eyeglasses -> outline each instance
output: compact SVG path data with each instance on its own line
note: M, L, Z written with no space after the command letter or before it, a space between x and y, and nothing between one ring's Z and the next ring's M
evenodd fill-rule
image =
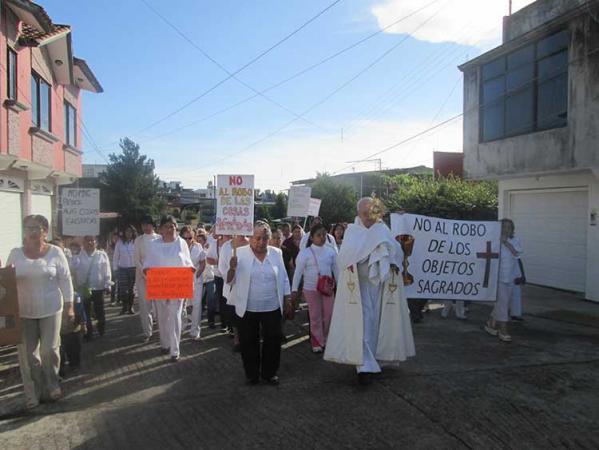
M193 239L192 237L183 237L184 240L189 241Z
M27 231L31 232L40 231L42 230L42 226L38 225L27 225L29 226L24 226L24 230Z

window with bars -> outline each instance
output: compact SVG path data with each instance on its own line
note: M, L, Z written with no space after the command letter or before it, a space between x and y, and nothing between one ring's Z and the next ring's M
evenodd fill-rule
M494 60L482 66L481 75L482 79L480 96L481 112L481 141L490 141L503 138L567 125L568 75L568 47L570 39L569 32L565 30L549 36Z
M50 132L51 130L51 86L36 73L33 71L31 78L31 89L32 105L31 109L32 113L32 121L33 125L45 131Z

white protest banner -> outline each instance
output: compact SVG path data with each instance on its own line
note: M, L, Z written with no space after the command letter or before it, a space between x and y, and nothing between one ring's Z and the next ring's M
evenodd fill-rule
M309 212L310 205L311 187L307 186L291 186L289 192L287 214L288 217L307 217Z
M254 212L254 175L217 175L217 193L216 230L217 234L232 235L243 235L250 236L253 234Z
M61 196L62 220L62 234L69 236L95 236L99 235L100 229L100 189L72 188L63 188Z
M319 214L321 203L321 199L311 198L310 201L308 215L314 217L318 216Z
M391 226L393 234L404 250L404 259L402 269L407 298L483 301L496 301L500 250L500 238L501 226L499 222L482 222L451 220L408 214L391 214Z

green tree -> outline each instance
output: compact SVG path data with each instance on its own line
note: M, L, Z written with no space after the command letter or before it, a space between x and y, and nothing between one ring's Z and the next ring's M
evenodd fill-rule
M277 194L274 207L272 208L272 212L273 218L277 219L281 219L287 216L287 194L282 192Z
M332 177L327 174L318 174L312 186L312 197L321 199L320 215L325 223L328 225L339 222L350 222L354 220L356 208L357 195L351 187L346 185L337 184Z
M384 202L391 213L402 210L411 213L450 219L477 220L496 220L498 203L497 196L497 184L493 182L464 180L453 177L435 179L431 176L398 175L387 179L389 195Z
M159 181L154 172L154 162L145 155L141 154L139 145L127 138L123 138L120 143L122 154L109 154L110 161L104 173L99 176L103 185L102 194L105 198L107 208L120 214L122 218L122 223L138 224L144 214L158 215L163 205L158 192Z

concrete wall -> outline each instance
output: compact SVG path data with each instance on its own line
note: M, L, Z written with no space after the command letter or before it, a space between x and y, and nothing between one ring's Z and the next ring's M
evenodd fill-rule
M505 18L503 41L506 42L514 39L577 8L590 3L590 0L537 0L536 2Z
M555 175L515 178L499 181L499 217L507 217L509 197L511 191L546 189L578 188L583 187L587 189L589 201L588 207L587 240L586 287L585 297L590 300L599 301L599 224L591 225L591 213L599 214L599 179L592 171L582 171L565 175Z
M479 141L480 111L480 66L465 68L464 76L464 167L467 178L499 178L508 176L590 169L599 166L599 53L599 24L587 13L570 21L567 25L572 34L569 52L568 122L566 127L516 136L486 143ZM528 44L528 40L523 40L522 45Z

